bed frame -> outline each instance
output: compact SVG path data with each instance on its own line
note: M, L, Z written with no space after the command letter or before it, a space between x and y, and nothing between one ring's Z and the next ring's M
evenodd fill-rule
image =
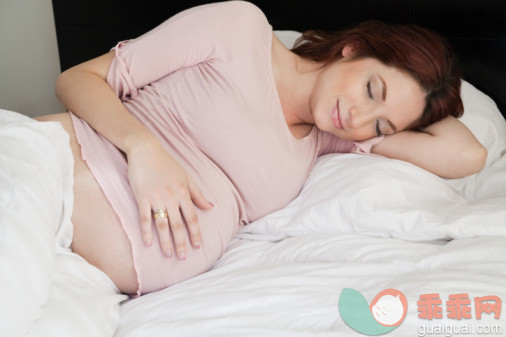
M275 30L295 30L300 31L312 29L334 30L344 28L368 19L377 19L390 23L414 23L433 29L446 37L459 56L466 80L491 97L497 104L502 114L506 117L506 1L502 0L342 0L284 1L250 0L263 10ZM107 52L118 41L136 37L144 33L178 12L197 5L217 1L123 0L111 0L107 1L95 0L53 0L53 5L62 71L79 63Z

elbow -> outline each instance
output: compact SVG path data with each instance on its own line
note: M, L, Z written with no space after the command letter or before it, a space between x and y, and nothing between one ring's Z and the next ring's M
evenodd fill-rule
M55 85L55 95L57 99L61 102L62 102L62 98L61 97L64 86L63 83L65 82L65 78L68 70L67 70L63 72L57 77L57 79Z
M82 71L76 66L66 70L60 74L57 78L54 89L56 98L65 106L68 108L68 104L79 90L82 85L83 80L85 80L86 73Z
M485 166L487 161L488 153L486 148L481 144L473 149L467 149L461 157L460 166L459 164L460 169L454 171L454 173L448 178L463 178L477 173L482 170Z
M469 150L467 156L465 165L468 167L469 172L466 176L474 174L480 172L484 168L487 161L488 152L486 148L480 144L479 146L472 150Z
M478 172L482 170L485 166L487 161L488 156L488 152L486 148L484 146L480 145L477 150L474 151L474 158L473 162L475 163L475 172L473 172L473 174Z
M57 99L61 101L60 97L59 97L61 89L60 90L61 84L61 78L63 74L63 73L58 76L56 81L54 91L55 89L55 95Z

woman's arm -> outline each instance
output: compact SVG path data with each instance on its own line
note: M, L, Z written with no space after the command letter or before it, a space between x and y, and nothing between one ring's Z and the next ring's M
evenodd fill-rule
M126 154L128 161L128 178L139 207L140 220L143 239L149 247L152 242L152 209L167 209L170 226L167 218L161 218L156 220L159 241L164 254L170 257L173 251L170 235L174 238L176 252L180 259L185 259L186 246L182 216L184 216L191 241L196 249L202 240L196 213L193 204L208 211L212 206L187 173L163 147L156 137L143 125L131 115L106 81L108 72L115 55L113 51L67 70L59 76L56 85L56 96L72 112L84 120L93 128Z
M154 136L137 120L127 111L123 104L106 81L107 74L115 55L114 50L101 56L78 65L63 72L58 78L56 84L56 96L66 108L85 121L94 129L101 134L122 151L128 154L134 146L155 140Z
M197 6L178 13L150 31L135 39L121 42L109 53L79 65L64 72L58 79L56 89L57 96L64 105L121 150L127 154L129 182L139 205L143 237L148 245L151 241L151 209L167 208L170 221L170 226L178 252L185 253L185 237L180 229L183 225L181 215L185 218L192 243L196 247L201 238L193 203L206 211L213 207L204 197L189 175L142 124L129 114L119 98L134 99L141 88L162 78L180 69L193 66L203 62L227 59L256 52L256 48L263 43L257 29L270 30L266 17L258 7L246 1L228 1ZM164 226L158 227L160 218L156 222L163 250L170 251L170 240L166 220ZM256 39L259 43L251 43Z
M391 158L403 160L416 165L444 178L460 178L479 172L484 166L487 159L487 150L474 136L468 128L456 118L449 116L441 121L433 124L426 128L421 132L403 131L385 137L383 141L372 148L370 152Z

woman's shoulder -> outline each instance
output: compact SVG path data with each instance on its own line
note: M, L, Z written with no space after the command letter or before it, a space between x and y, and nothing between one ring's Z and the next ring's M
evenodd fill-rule
M263 12L259 7L252 3L247 1L237 0L232 1L227 1L216 4L219 7L229 15L228 25L232 22L240 24L241 26L258 25L262 26L269 25L267 18Z
M253 52L265 52L272 33L272 28L262 10L257 6L251 2L234 0L211 4L215 5L209 8L208 18L213 21L213 27L208 27L208 29L218 30L217 25L221 27L220 29L223 33L213 37L217 40L222 41L224 46L230 46L235 51L231 54L250 54Z
M232 8L241 12L246 15L251 15L266 18L265 15L261 9L256 5L251 2L242 0L234 0L232 1L226 1L219 3L221 5L227 7Z

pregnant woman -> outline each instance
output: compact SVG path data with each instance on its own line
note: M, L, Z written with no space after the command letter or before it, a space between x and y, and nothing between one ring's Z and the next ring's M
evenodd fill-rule
M241 0L199 6L179 13L149 32L135 39L121 42L108 53L67 70L58 78L56 94L70 112L40 117L39 121L59 121L69 134L75 162L74 170L73 251L106 273L123 293L140 295L159 290L209 270L224 252L239 227L285 206L297 196L318 156L340 152L368 152L410 162L442 177L455 178L473 174L483 167L488 153L464 125L457 120L463 110L459 92L460 79L453 56L439 36L422 28L411 26L388 26L379 22L368 22L350 30L329 34L316 31L307 32L291 51L277 39L264 14L253 4Z

